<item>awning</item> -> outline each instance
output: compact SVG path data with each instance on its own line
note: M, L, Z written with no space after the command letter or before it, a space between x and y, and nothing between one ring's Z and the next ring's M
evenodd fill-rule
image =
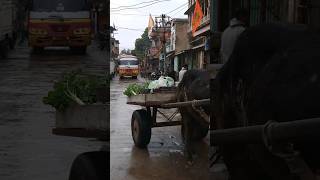
M175 53L175 51L171 51L167 53L166 58L168 58L174 55Z
M207 25L206 26L201 28L194 33L193 37L195 37L204 33L208 31L210 31L210 25L211 24Z
M205 43L202 44L191 48L193 49L193 50L204 47L205 45Z
M191 50L189 49L185 50L179 52L175 54L177 56L181 54L186 53Z

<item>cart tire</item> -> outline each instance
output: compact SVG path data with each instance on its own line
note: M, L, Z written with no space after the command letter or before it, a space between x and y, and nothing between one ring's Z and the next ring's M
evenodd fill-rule
M109 160L106 151L97 151L93 152L89 152L83 153L77 156L77 158L73 161L72 166L70 171L69 180L104 180L108 178L107 172L109 168L108 165Z
M140 148L144 148L149 144L151 137L151 119L148 115L147 111L143 109L139 110L135 110L132 115L131 124L131 128L133 140L136 146Z
M204 127L198 124L194 124L192 131L193 131L192 136L192 140L197 141L201 140L205 137L207 136L209 129L209 127ZM184 142L185 139L185 126L183 122L181 125L181 135Z

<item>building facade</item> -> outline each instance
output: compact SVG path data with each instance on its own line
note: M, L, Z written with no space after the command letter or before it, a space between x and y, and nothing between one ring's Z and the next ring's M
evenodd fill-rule
M169 42L171 34L171 18L165 15L162 15L158 17L155 17L155 24L150 31L149 36L149 37L151 41L151 47L147 50L146 55L146 63L147 73L155 72L156 71L160 71L164 72L166 69L166 50L166 43Z
M184 64L189 64L187 63L191 61L190 51L190 47L188 33L189 26L188 21L188 19L179 19L175 18L177 19L172 19L171 24L171 33L170 40L167 42L166 47L166 58L167 64L166 62L168 72L175 71L177 74L181 68Z
M188 10L184 13L189 16L188 17L189 24L188 33L187 33L189 38L190 44L190 53L191 59L188 63L189 69L206 69L208 64L210 63L210 54L208 46L210 37L210 13L211 1L209 0L198 0L199 3L201 7L203 13L203 17L201 21L200 25L195 31L193 35L192 30L192 22L195 6L196 0L189 0L188 3Z

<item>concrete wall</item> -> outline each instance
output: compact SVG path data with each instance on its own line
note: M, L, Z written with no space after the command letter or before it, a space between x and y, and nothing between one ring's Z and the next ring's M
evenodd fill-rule
M187 32L188 28L188 22L186 21L182 22L178 22L174 25L176 26L175 32L176 30L175 45L175 52L178 53L184 50L185 50L189 49L189 40Z

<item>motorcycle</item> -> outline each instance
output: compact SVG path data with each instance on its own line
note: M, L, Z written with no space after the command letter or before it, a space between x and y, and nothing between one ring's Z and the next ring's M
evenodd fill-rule
M163 73L160 71L156 71L158 72L152 72L151 75L150 79L153 80L157 80L161 77Z

